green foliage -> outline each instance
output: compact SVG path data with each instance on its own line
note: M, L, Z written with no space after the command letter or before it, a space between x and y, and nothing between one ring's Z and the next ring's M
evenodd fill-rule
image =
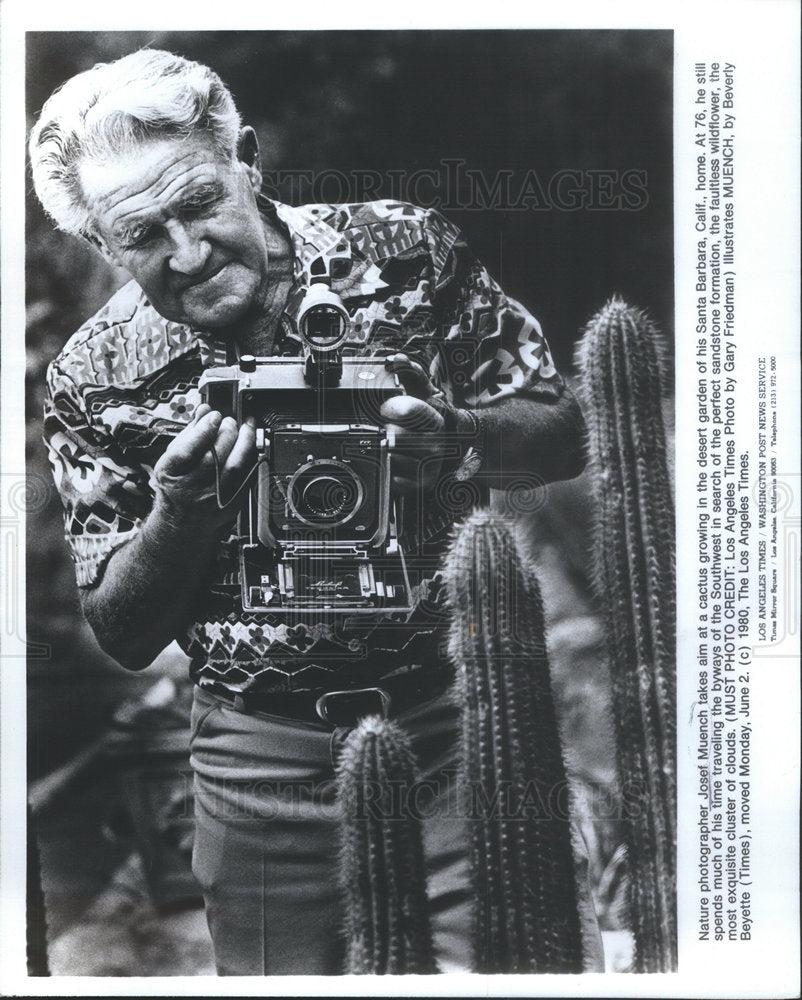
M598 500L594 543L596 591L603 610L613 689L613 707L620 778L629 802L636 801L626 823L630 892L630 917L636 942L635 972L669 971L676 968L676 859L675 660L676 644L674 539L674 513L661 408L663 368L655 328L645 314L615 297L590 321L576 353Z
M459 527L444 565L452 616L450 651L458 672L455 693L462 710L462 785L471 807L470 849L473 891L473 970L486 973L579 972L582 968L582 946L576 898L576 878L567 809L568 789L552 692L545 640L544 616L538 581L522 553L508 521L488 511L477 510Z
M338 762L337 775L343 811L341 865L341 880L346 902L345 932L347 941L346 973L373 974L433 973L437 972L428 913L420 821L409 808L409 790L416 779L414 759L406 735L394 722L368 716L349 734Z

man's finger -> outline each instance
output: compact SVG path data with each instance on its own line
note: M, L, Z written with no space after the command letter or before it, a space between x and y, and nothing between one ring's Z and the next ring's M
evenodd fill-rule
M432 407L423 401L412 396L394 396L384 402L381 408L380 415L385 422L397 424L402 427L421 432L438 432L444 428L445 422L442 416Z
M412 478L417 481L430 480L438 475L442 464L442 457L437 453L430 451L424 454L412 455L394 453L392 457L392 469L393 475Z
M207 403L204 402L199 404L195 411L192 419L190 423L194 425L198 423L201 418L211 411L211 406Z
M238 432L238 425L233 417L227 416L221 421L216 439L214 443L214 450L217 456L217 461L221 468L225 465L233 448L237 442Z
M417 480L411 477L407 477L398 475L393 475L392 480L393 491L396 495L403 496L408 496L417 492L419 488Z
M432 384L428 374L421 364L411 359L403 353L397 353L385 359L385 366L387 370L396 375L400 384L409 395L424 400L434 394L436 390Z
M222 420L221 414L216 411L209 411L195 423L189 425L175 437L165 452L162 461L166 470L175 475L192 469L200 463L217 437Z
M236 439L227 457L224 470L227 474L236 473L245 474L255 459L255 429L253 421L250 417L247 422L240 426Z
M413 479L417 481L421 464L419 460L410 456L395 454L392 457L392 471L394 476L405 478Z
M393 461L406 457L415 457L418 462L430 455L442 455L443 445L440 439L429 434L423 434L398 426L395 430L395 446L392 452ZM395 425L387 425L391 428Z

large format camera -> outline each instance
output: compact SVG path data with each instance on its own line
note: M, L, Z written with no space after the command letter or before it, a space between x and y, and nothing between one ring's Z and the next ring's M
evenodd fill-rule
M394 441L380 420L382 402L403 390L380 358L343 357L342 348L348 334L348 316L338 297L323 283L311 284L298 315L298 330L304 346L304 360L243 355L235 366L208 369L199 383L203 398L214 408L243 422L252 416L256 427L257 465L239 521L239 572L244 610L285 611L300 615L341 610L351 614L388 609L399 613L410 609L410 587L405 561L397 536L398 513L390 496L390 455Z

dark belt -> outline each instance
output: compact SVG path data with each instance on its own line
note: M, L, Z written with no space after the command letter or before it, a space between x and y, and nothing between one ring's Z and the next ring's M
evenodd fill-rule
M419 669L383 678L374 686L331 691L255 692L236 693L219 686L203 686L202 690L223 701L237 711L247 714L276 716L297 721L316 723L327 723L332 726L353 726L366 715L378 715L384 718L392 717L437 697L445 692L452 678L445 670Z

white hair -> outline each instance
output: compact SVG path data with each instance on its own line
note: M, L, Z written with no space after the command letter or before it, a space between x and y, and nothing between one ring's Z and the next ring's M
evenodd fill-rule
M221 157L228 160L235 156L240 129L240 117L229 91L212 69L163 50L143 49L110 63L100 63L65 82L46 102L30 137L29 149L35 190L44 208L59 229L78 235L91 235L92 224L77 170L84 160L100 162L134 153L140 144L154 138L184 139L193 134L206 134Z

